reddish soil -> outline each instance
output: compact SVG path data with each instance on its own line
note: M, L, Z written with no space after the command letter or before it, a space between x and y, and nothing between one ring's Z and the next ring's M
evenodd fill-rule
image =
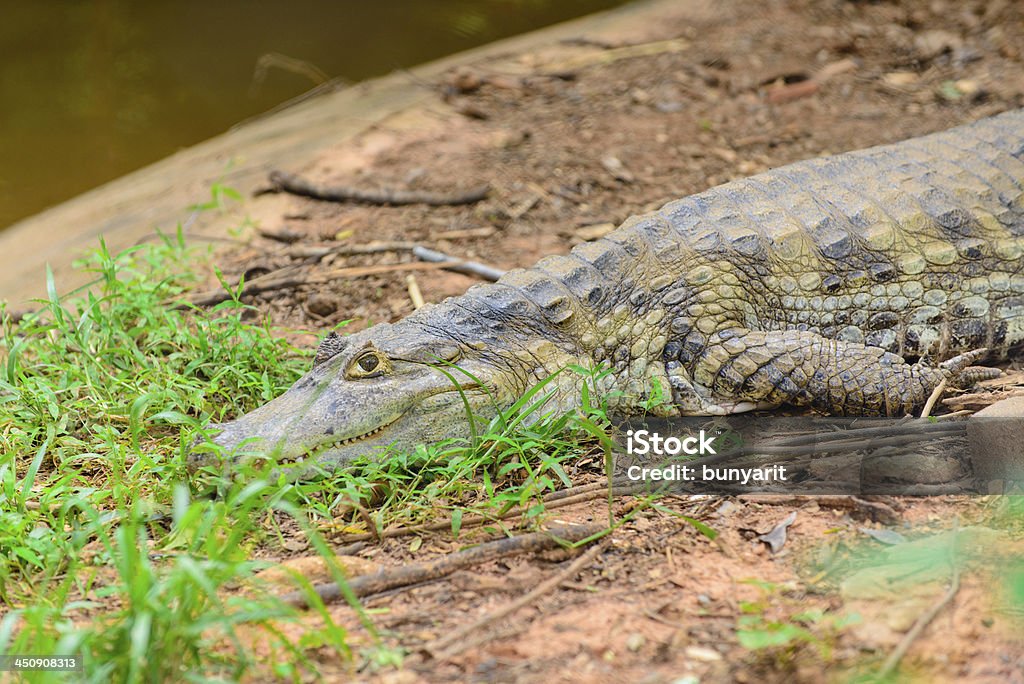
M708 187L793 161L913 137L1024 105L1024 6L1014 2L860 2L791 0L750 3L727 0L706 5L682 3L642 34L590 36L525 54L478 62L436 84L437 98L423 109L403 114L343 148L328 149L306 169L289 169L324 184L452 191L486 181L494 188L488 200L465 207L388 207L320 202L281 194L259 196L247 206L263 231L296 234L292 246L259 235L223 256L221 266L230 278L302 263L297 248L364 245L376 241L409 241L506 269L530 264L545 254L560 254L630 216ZM855 601L838 590L843 578L826 560L856 544L878 544L863 535L864 512L831 509L810 501L769 504L740 500L669 500L664 505L705 521L720 533L720 543L711 542L682 520L648 510L614 535L614 542L591 566L541 600L482 630L479 643L441 662L419 654L418 647L509 602L560 569L538 556L485 564L441 581L366 601L368 607L387 609L375 619L390 644L411 650L403 670L365 668L356 676L375 681L658 682L683 681L840 681L877 667L921 613L942 596L948 580L924 582L915 590ZM1000 609L995 562L968 562L958 594L911 646L902 670L928 681L1024 682L1024 646L1019 613ZM350 330L401 318L413 310L405 277L412 272L427 302L462 293L476 279L439 270L410 270L339 279L260 294L251 300L277 325L324 330L351 318ZM750 652L735 637L743 602L760 602L766 620L784 620L811 608L862 615L858 627L830 631L820 623L809 628L816 640L783 648ZM886 499L905 534L918 536L985 519L994 503L975 498ZM358 552L378 565L391 566L456 550L469 540L427 535L413 554L407 538L393 539ZM311 277L344 267L412 263L408 252L382 252L364 256L330 256L301 267ZM775 556L743 530L766 531L795 509L799 514L783 550ZM560 510L560 520L606 520L607 504L599 500ZM335 606L331 616L365 643L365 636L348 607ZM319 661L324 676L352 677L347 665ZM1021 551L1020 530L999 549ZM768 596L747 579L775 583ZM615 503L620 513L631 504L627 497ZM627 45L648 45L647 50L621 51Z

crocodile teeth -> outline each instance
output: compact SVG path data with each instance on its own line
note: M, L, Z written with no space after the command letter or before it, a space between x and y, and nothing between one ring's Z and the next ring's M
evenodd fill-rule
M372 437L378 434L395 422L395 420L374 429L369 432L359 435L338 440L330 443L325 446L325 448L334 448L349 445Z

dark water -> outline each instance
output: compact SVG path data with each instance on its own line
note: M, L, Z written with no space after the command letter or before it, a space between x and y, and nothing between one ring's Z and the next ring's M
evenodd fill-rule
M624 0L301 0L266 2L256 0L0 0L0 227L221 132L240 121L306 91L324 77L358 81L583 14L622 4ZM260 57L274 52L302 62L296 69L270 65L258 79Z

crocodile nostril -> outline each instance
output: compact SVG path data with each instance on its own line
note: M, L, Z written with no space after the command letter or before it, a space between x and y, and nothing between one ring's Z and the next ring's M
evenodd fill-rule
M200 449L203 445L209 444L217 436L224 432L225 424L209 423L193 440L186 458L186 469L192 473L205 466L215 463L218 459L216 451L210 448Z

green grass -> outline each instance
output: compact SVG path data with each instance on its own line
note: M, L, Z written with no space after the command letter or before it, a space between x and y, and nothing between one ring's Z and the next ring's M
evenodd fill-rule
M836 614L817 608L807 609L805 596L798 600L786 598L783 586L761 580L747 580L743 582L755 586L761 591L762 597L757 601L740 601L739 606L741 614L737 621L736 637L741 646L774 661L775 665L785 669L799 654L813 648L821 662L830 662L839 632L861 621L857 614ZM788 604L793 608L783 619L772 619L765 615L770 610Z
M574 416L548 416L528 426L522 418L543 403L545 387L539 384L515 407L479 428L472 443L444 443L308 483L271 482L268 471L245 465L235 479L208 477L190 483L184 459L203 425L248 411L284 390L310 366L311 352L294 349L235 298L208 311L173 306L195 281L204 255L188 247L180 234L113 255L102 245L80 265L96 276L91 288L63 297L48 273L48 295L36 312L15 323L0 309L0 653L83 654L87 681L232 681L251 669L294 680L317 670L309 654L329 652L354 669L400 661L402 655L381 642L368 616L353 604L374 644L353 650L344 629L321 607L317 626L303 620L301 638L287 638L280 626L301 616L269 595L247 596L231 591L264 565L251 560L255 549L281 550L289 535L283 522L294 519L319 554L331 556L321 530L346 525L355 531L451 516L455 535L464 512L500 513L517 505L528 509L527 518L542 516L541 496L570 483L562 464L601 447L609 423L598 405ZM260 630L269 646L256 653L248 635ZM37 681L61 681L63 676L38 674Z

